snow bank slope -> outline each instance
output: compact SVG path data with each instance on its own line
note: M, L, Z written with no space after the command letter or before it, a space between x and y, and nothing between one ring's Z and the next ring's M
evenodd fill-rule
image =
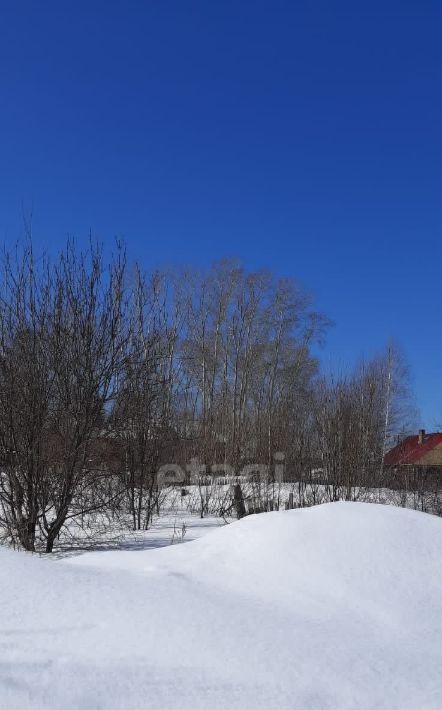
M195 542L154 551L93 553L58 563L0 549L0 708L92 709L177 708L184 710L229 708L370 709L430 710L442 707L441 670L442 519L391 507L348 503L337 503L299 511L255 515L216 531Z

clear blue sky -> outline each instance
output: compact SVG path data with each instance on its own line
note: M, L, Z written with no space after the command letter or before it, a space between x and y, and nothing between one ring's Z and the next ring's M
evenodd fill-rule
M269 267L279 274L295 276L316 294L316 302L336 323L323 354L325 362L343 370L363 354L370 355L393 336L402 346L410 361L423 422L429 429L442 420L442 37L442 3L435 1L363 2L265 2L166 0L86 2L2 0L0 14L0 239L12 244L22 232L20 210L33 211L34 238L40 248L52 248L69 233L84 241L90 229L105 242L123 235L133 257L139 257L147 266L184 262L203 266L222 256L239 256L248 268Z

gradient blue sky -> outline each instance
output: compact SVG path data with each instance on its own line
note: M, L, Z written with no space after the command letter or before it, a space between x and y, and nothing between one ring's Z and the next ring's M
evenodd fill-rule
M442 3L434 1L366 2L251 2L164 0L84 2L2 0L0 12L0 239L12 244L22 234L21 213L33 211L33 235L39 248L53 249L69 233L84 242L90 230L107 244L117 235L125 237L130 253L148 267L183 262L200 266L224 256L239 256L248 268L268 267L281 275L295 276L315 293L317 305L336 322L322 355L325 365L345 370L360 356L373 354L392 336L401 344L411 365L423 424L429 429L442 420L442 331L441 327L442 265Z

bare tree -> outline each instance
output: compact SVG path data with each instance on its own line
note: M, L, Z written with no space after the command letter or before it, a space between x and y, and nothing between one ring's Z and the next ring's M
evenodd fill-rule
M77 506L79 494L86 489L102 467L97 460L97 442L103 435L107 409L115 396L115 390L124 355L124 343L127 337L124 314L124 287L125 259L123 250L118 251L109 268L105 267L100 249L91 245L88 254L78 253L71 242L53 264L45 259L37 263L30 246L13 259L7 255L4 260L3 292L0 312L1 374L0 394L2 409L0 428L4 472L1 478L1 495L3 514L11 532L25 549L34 550L38 531L46 540L46 551L50 552L62 527L69 518L82 512Z
M48 365L48 336L50 329L52 298L52 282L48 262L36 263L31 245L27 245L24 249L4 256L0 308L0 438L2 470L0 476L1 521L11 539L30 551L35 549L36 533L41 510L41 494L47 480L49 464L48 439L52 397L54 389L53 375Z

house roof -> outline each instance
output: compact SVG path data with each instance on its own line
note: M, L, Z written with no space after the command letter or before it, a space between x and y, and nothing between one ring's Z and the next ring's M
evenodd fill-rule
M420 444L418 435L409 436L403 440L388 452L385 456L384 461L386 465L397 465L418 464L422 458L438 445L442 443L442 433L430 433L424 435L422 444Z

